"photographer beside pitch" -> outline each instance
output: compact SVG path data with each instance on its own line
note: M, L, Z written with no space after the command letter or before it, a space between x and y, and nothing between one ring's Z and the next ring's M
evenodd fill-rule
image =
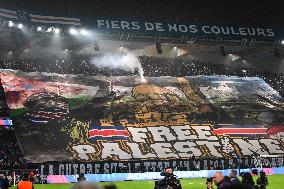
M176 175L173 174L173 169L171 167L167 167L164 172L160 173L162 174L160 175L165 177L163 179L156 182L155 185L155 189L182 189L181 183L180 182L176 176Z

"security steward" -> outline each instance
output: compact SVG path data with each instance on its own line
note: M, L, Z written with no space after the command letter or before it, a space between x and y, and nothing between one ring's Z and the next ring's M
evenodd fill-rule
M22 180L18 183L17 188L18 189L34 189L33 184L29 179L29 174L27 173L23 173L22 178Z

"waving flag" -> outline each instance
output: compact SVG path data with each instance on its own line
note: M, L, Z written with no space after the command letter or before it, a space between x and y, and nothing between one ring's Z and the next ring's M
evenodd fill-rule
M5 118L0 118L0 127L3 126L9 126L7 127L12 126L13 126L13 123L11 119Z
M284 125L277 125L270 127L267 131L268 134L271 135L275 135L284 136Z
M93 126L91 130L89 130L89 137L90 141L95 142L98 140L128 140L129 134L127 130L126 131L124 126L95 126L97 125Z
M6 10L8 9L1 9L0 7L0 17L2 17L12 19L17 19L18 18L17 13L16 11Z
M55 24L72 25L81 25L80 19L76 18L61 17L47 16L37 15L32 14L28 15L30 16L32 22L48 24Z
M214 129L213 133L217 135L228 135L233 136L252 137L259 137L264 136L268 136L267 132L267 128L264 128L263 125L243 125L225 124L218 124L213 126L214 128Z

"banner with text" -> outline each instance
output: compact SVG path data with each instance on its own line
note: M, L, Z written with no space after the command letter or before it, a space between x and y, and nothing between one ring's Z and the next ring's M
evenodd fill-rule
M125 32L150 34L159 35L187 36L193 36L199 38L219 38L231 40L236 39L245 39L243 38L267 41L279 39L284 39L284 29L280 28L276 28L263 26L246 26L242 25L218 24L203 24L199 22L163 22L151 21L131 20L109 19L97 18L95 26L97 30Z

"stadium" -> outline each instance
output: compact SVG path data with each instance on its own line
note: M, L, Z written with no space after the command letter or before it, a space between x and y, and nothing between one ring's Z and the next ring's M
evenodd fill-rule
M86 182L106 188L156 189L173 188L193 189L212 188L247 188L246 176L261 188L275 189L282 188L284 175L284 37L283 12L280 5L272 1L266 3L233 2L171 1L160 2L140 1L103 2L86 0L82 1L64 0L56 2L47 2L39 0L12 1L0 3L0 181L0 189L5 188L3 183L9 184L10 188L19 188L21 181L32 182L35 188L67 188L78 187ZM239 179L240 185L233 186L233 178ZM263 178L268 179L268 184L261 184Z

